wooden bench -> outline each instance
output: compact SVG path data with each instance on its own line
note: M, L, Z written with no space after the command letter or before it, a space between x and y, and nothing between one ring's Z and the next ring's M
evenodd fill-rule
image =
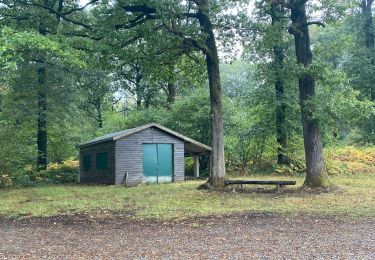
M266 180L268 181L260 180L227 180L229 181L225 181L225 185L240 185L242 189L242 185L248 184L263 185L275 185L279 188L281 188L287 185L295 185L296 183L296 181L278 181Z

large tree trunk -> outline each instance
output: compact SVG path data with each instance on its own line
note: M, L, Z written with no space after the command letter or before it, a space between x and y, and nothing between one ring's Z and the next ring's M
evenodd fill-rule
M272 26L274 27L276 35L276 41L273 47L274 59L273 65L274 63L275 88L276 96L276 136L278 145L277 156L277 163L279 164L290 165L290 158L285 154L287 150L287 144L286 121L286 113L285 115L286 105L284 95L284 83L285 83L283 70L284 70L285 47L284 46L284 32L282 29L285 23L283 20L284 15L284 9L282 6L272 2L271 7L271 12Z
M374 1L375 0L362 0L361 6L362 8L362 13L364 22L363 27L365 35L365 45L368 50L371 65L373 68L375 64L374 59L374 47L375 43L374 34L374 30L372 12L371 8ZM375 102L375 82L371 82L370 88L370 92L371 100Z
M1 92L0 94L0 112L4 111L3 110L2 105L3 107L3 97Z
M167 101L167 108L170 109L171 109L174 102L175 102L176 96L176 84L172 82L169 82L167 85L167 94L168 92Z
M38 149L37 168L39 170L45 170L47 166L47 106L46 71L46 66L43 58L39 69L38 70L38 77L37 82L38 86L38 94L37 92L38 100L38 109L37 128L38 126L37 133L37 149ZM46 35L46 29L42 27L39 27L39 33L44 36Z
M37 145L38 152L37 165L38 170L45 170L47 166L47 132L46 128L47 122L47 104L46 81L46 71L44 62L38 70L38 115L37 122L38 122Z
M215 37L213 31L213 26L209 18L209 9L207 0L202 0L198 2L198 18L203 32L206 36L205 44L207 48L204 52L205 52L209 83L210 93L211 110L210 114L211 118L212 134L212 144L211 165L209 183L214 187L220 187L224 186L225 169L224 150L224 136L223 121L222 100L220 78L219 61Z
M304 185L310 187L323 187L329 184L323 156L323 151L319 126L318 121L313 118L314 106L306 103L315 95L315 83L314 78L310 75L303 74L299 79L300 104L301 108L301 113L303 128L304 143L306 164L307 173ZM289 31L294 35L296 52L297 62L307 68L312 62L312 56L309 36L309 32L305 4L291 7L291 15L292 23Z
M140 69L137 65L136 70L136 75L134 84L135 84L136 101L136 105L138 110L142 109L142 100L144 97L144 89L141 82L143 78L143 76L140 71Z
M104 119L103 121L102 108L102 101L100 97L98 97L96 101L96 105L97 117L98 126L99 128L103 128L103 123Z

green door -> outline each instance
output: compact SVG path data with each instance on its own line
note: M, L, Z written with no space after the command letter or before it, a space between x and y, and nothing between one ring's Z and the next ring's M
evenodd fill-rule
M158 183L163 182L171 182L172 180L173 165L172 162L173 158L172 153L172 144L143 144L143 182L151 183L158 182Z
M172 180L172 173L173 169L172 162L172 144L157 144L158 158L158 182L171 182Z
M157 145L155 144L143 144L143 176L144 182L157 182Z

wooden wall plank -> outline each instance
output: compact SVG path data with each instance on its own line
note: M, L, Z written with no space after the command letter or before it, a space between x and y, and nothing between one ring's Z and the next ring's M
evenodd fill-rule
M184 156L184 141L154 127L151 127L126 137L116 140L115 148L116 176L115 184L124 184L124 178L126 173L128 173L127 182L128 185L135 185L141 183L143 178L142 159L142 143L164 143L173 144L174 149L173 156L173 181L183 181L185 173Z

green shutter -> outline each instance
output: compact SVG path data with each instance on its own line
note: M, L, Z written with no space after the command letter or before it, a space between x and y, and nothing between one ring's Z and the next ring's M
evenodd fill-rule
M84 171L88 172L89 171L91 170L91 155L85 155L83 158Z
M100 153L96 155L96 169L100 171L102 171L107 170L108 164L108 153L106 152L102 153Z

